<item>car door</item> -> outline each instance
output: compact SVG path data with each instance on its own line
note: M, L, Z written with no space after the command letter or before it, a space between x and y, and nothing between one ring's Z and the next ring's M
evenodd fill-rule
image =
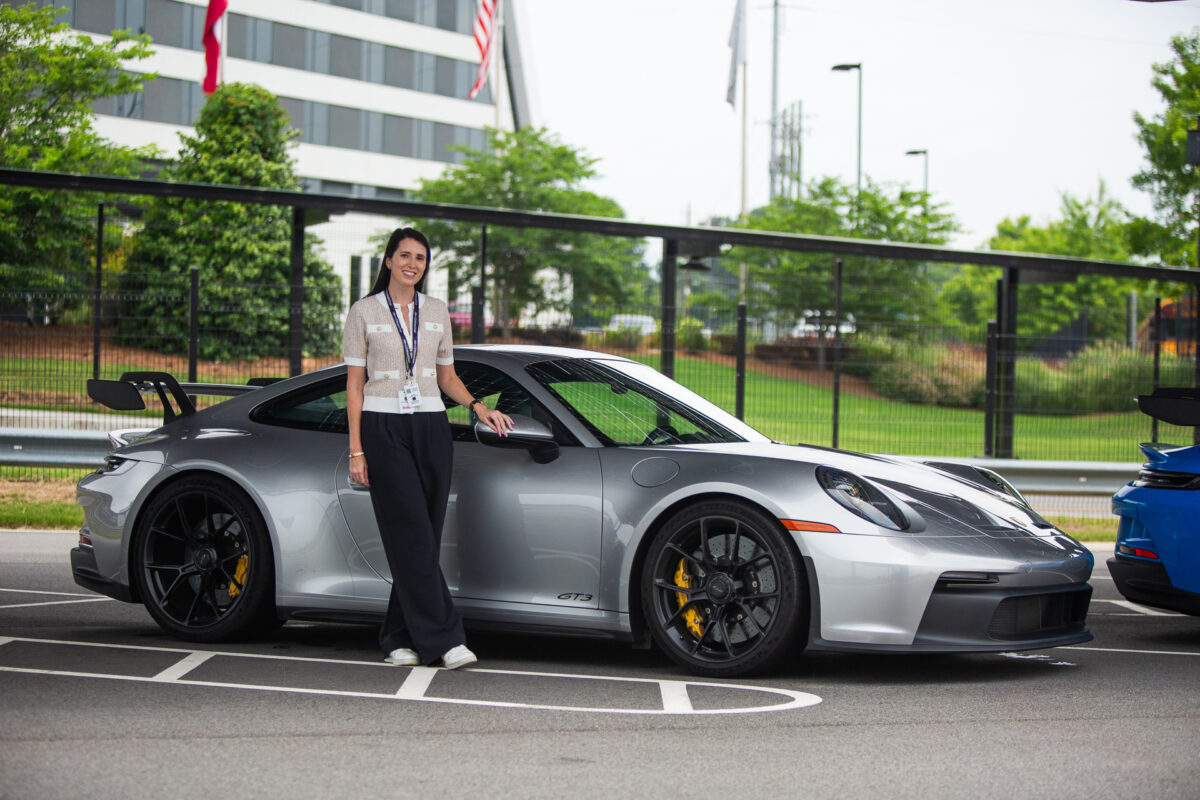
M540 465L525 450L494 448L477 443L470 413L462 407L450 406L448 413L454 437L454 471L441 548L441 566L452 595L465 600L596 608L600 577L602 479L597 450L577 445L564 431L557 459ZM473 396L508 413L522 413L561 429L547 411L512 377L489 365L462 360L456 363L457 372ZM380 576L391 580L368 492L346 478L338 488L343 512L362 556ZM371 594L386 599L387 584L366 588Z

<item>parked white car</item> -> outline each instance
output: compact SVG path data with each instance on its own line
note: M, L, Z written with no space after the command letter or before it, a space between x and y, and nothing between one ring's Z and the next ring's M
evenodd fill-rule
M611 317L606 327L611 330L634 329L644 336L652 334L657 330L657 321L650 315L618 314Z
M832 318L832 312L827 313L816 310L805 310L801 312L800 319L790 330L788 335L792 338L811 338L819 336L824 332L825 337L832 338L833 333ZM838 329L841 335L853 334L856 330L856 321L853 314L848 314L838 325Z

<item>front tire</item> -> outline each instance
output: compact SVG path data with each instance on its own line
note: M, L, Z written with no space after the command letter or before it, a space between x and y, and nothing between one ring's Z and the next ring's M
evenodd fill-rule
M691 672L712 677L735 677L769 670L802 645L807 606L803 571L796 550L779 523L751 506L725 501L706 501L674 514L651 541L642 569L641 594L645 620L657 645L673 660Z
M183 477L156 496L138 521L133 540L133 573L146 608L158 624L169 633L188 641L215 642L249 637L265 631L276 623L274 600L274 561L270 538L258 512L246 494L231 482L215 476Z

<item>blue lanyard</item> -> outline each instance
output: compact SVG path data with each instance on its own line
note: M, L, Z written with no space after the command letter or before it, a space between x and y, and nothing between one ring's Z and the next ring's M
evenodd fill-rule
M419 331L419 312L420 306L419 299L414 293L414 309L411 317L413 342L410 354L408 342L389 291L385 287L385 298L397 329L402 341L406 371L406 378L413 375L413 370L416 362Z

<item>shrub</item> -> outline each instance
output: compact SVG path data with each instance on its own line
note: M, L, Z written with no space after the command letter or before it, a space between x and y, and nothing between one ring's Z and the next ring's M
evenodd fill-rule
M703 332L703 324L700 320L693 317L686 317L678 322L676 329L675 343L677 349L692 352L706 350L708 343Z
M643 337L638 329L631 327L621 327L617 328L604 328L604 343L610 347L622 349L635 349L641 345Z

